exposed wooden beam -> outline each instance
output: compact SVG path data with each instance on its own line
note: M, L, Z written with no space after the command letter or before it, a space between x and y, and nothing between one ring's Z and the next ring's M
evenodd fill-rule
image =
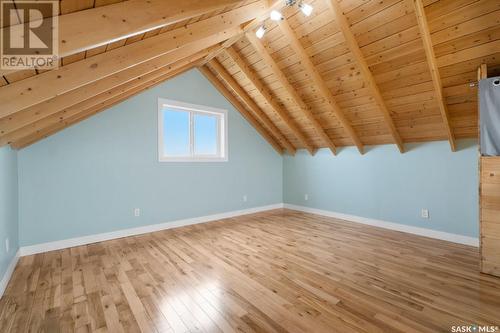
M188 68L207 54L209 50L200 52L194 56L183 59L171 65L160 68L150 73L140 76L133 80L112 88L84 101L39 120L29 124L5 135L0 137L0 146L17 141L34 133L36 133L57 123L64 122L66 119L74 117L81 113L85 112L89 109L104 103L108 100L113 99L127 92L142 86L148 82L153 82L158 79L164 77L170 73L175 72L183 68Z
M0 142L5 142L5 140L12 140L9 134L52 115L64 112L73 107L90 99L95 100L97 96L102 95L102 93L131 81L139 80L145 75L166 69L179 61L191 58L197 60L199 59L199 53L208 53L212 48L206 49L191 55L192 49L183 47L175 50L165 55L153 59L132 67L100 80L68 92L51 99L35 105L4 118L0 118L0 136L4 137ZM198 42L195 48L207 47L215 42L209 38L209 39Z
M226 13L209 18L144 40L121 47L94 57L73 63L55 70L49 71L24 80L19 81L0 88L0 117L4 117L36 104L77 88L157 57L164 55L180 47L189 45L194 54L207 46L199 47L197 43L205 38L212 38L220 42L235 35L240 31L239 25L252 19L264 11L266 7L259 2L244 6Z
M255 118L245 107L217 78L211 71L207 66L200 66L199 69L205 76L216 88L236 109L264 138L280 155L283 154L283 149L280 145L272 136Z
M278 101L274 98L269 90L264 85L255 73L239 55L232 46L225 50L230 58L264 98L266 101L280 117L289 129L309 152L313 155L315 151L314 147L310 144L305 136L288 114L284 107L278 103Z
M269 15L272 10L278 10L282 9L285 5L285 0L269 0L270 4L265 12L244 26L241 33L235 36L230 38L221 44L219 48L215 50L205 57L204 63L207 63L221 53L226 49L230 47L245 35L245 33L253 30L260 25L267 19L269 18Z
M109 99L91 108L55 124L37 131L10 144L13 149L20 149L24 148L58 132L64 129L80 122L121 102L126 99L131 97L147 89L165 81L192 68L193 64L189 64L182 68L178 69L152 81L146 82L141 86L137 87L111 99Z
M336 154L336 147L310 109L302 99L296 90L289 82L287 77L282 71L259 39L251 32L247 32L246 36L257 52L262 58L267 66L273 73L281 84L299 107L302 113L312 125L314 129L321 138L325 145L327 147L331 150L333 154Z
M414 5L421 38L422 38L424 48L426 55L428 66L431 74L434 90L434 91L444 125L446 129L448 140L452 151L456 151L456 147L454 135L450 123L448 108L443 93L443 87L434 51L424 7L421 0L414 0Z
M253 113L264 125L272 134L287 150L291 155L295 155L296 149L274 124L246 92L218 61L217 59L213 59L208 63L211 67L227 84L235 93L248 107Z
M487 64L483 63L478 67L477 74L477 80L480 81L482 79L486 79L487 77Z
M362 53L353 33L350 28L349 24L340 7L338 0L326 0L334 15L336 23L342 32L348 47L355 59L370 91L384 118L386 124L400 152L404 152L404 147L403 142L399 134L381 93L370 69Z
M361 154L363 154L363 144L349 121L345 116L343 112L337 104L332 93L301 44L295 33L286 20L281 20L278 24L282 32L299 59L301 64L306 70L320 94L329 105L330 111L333 115L338 120L353 142Z
M222 8L240 1L241 0L185 0L181 1L171 0L131 0L104 6L98 7L59 16L59 53L62 58L86 50L120 40L152 30L160 28ZM23 30L25 24L19 24L1 29L9 29L15 33Z

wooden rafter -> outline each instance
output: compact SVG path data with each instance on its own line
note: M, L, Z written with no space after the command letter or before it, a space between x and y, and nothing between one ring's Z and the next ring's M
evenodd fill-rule
M160 57L158 57L95 82L73 90L18 112L8 117L0 118L0 136L8 136L12 132L48 117L65 111L76 105L90 99L94 99L102 93L131 81L135 80L139 80L145 75L166 69L181 60L191 57L197 59L198 53L191 55L192 49L186 48L180 48ZM210 46L214 41L209 40L205 40L197 44L197 48ZM199 52L209 52L212 48L208 48Z
M21 149L26 147L60 131L68 127L78 123L98 113L103 111L124 100L142 92L147 89L165 81L188 70L194 66L193 64L189 64L171 72L167 73L161 77L157 78L131 90L127 91L122 94L111 99L109 99L84 111L55 124L44 128L26 136L12 143L11 146L16 149Z
M240 1L241 0L185 0L181 1L167 0L131 0L59 16L59 53L61 58L96 47L120 40L155 29L161 28L181 21L213 11ZM24 28L23 23L3 29L9 29L13 33Z
M283 154L283 149L281 146L272 136L255 118L235 96L229 91L211 71L206 65L204 66L200 66L199 69L205 76L216 88L236 109L264 138L279 154Z
M450 123L449 114L446 101L443 92L443 88L438 66L436 60L429 28L423 4L421 0L414 0L414 5L421 38L422 38L424 48L426 55L428 66L431 74L435 95L447 134L448 139L452 151L456 150L455 138Z
M51 115L29 124L5 135L0 137L0 146L18 141L22 138L50 127L58 123L62 123L69 118L76 117L80 114L85 112L90 109L117 97L122 96L127 92L141 87L147 82L153 82L169 74L178 70L192 67L194 63L198 61L208 53L208 49L194 55L178 61L174 64L160 68L152 72L136 78L134 80L125 82L120 85L104 91L97 95L82 102L76 104Z
M362 74L374 99L382 114L392 136L400 152L404 152L403 142L399 134L392 118L370 69L362 53L353 33L350 28L349 24L340 7L338 0L326 0L333 13L338 26L342 32L348 47L360 68Z
M313 114L310 109L302 99L297 91L289 82L286 76L282 71L259 39L252 33L246 33L247 38L262 58L267 66L269 67L280 83L285 89L299 107L302 113L311 124L326 146L331 150L333 154L336 154L336 146Z
M413 1L363 1L358 4L338 0L358 44L402 138L406 142L430 141L448 139L422 42ZM477 137L477 105L474 101L478 90L469 83L476 80L476 70L481 63L488 64L491 74L496 74L499 64L498 49L499 41L494 38L497 30L498 5L490 1L470 2L465 7L448 0L446 6L436 5L425 6L426 2L422 0L432 39L432 44L455 139ZM353 55L349 50L343 32L339 29L327 1L314 1L314 14L306 18L300 13L287 15L287 21L310 59L333 94L335 99L365 145L374 145L394 142L390 129ZM44 126L59 116L58 126L63 126L75 111L126 93L138 86L155 72L175 68L180 50L187 56L196 50L202 40L184 41L181 48L174 42L157 39L157 44L174 46L160 56L138 62L111 74L100 75L96 80L52 97L44 101L34 99L35 104L0 119L0 143L8 135L30 125L30 131L47 131ZM263 43L291 84L335 143L349 146L353 142L337 121L328 102L320 92L319 86L313 83L311 72L305 68L276 23L266 22L268 29ZM288 92L255 50L240 34L245 31L254 33L255 29L246 30L252 19L256 29L267 18L272 5L283 6L283 0L262 0L264 14L235 26L234 39L223 36L212 38L217 44L209 48L208 58L220 53L235 40L241 46L235 48L257 77L295 122L314 148L325 147L324 143ZM146 39L181 28L178 37L182 39L181 30L193 28L192 24L258 1L250 0L241 2L187 20L109 43L63 58L64 66L72 66L86 58L98 59L97 55ZM271 119L296 148L304 146L255 88L228 58L223 64L239 83L242 77L241 86ZM23 70L0 77L0 99L8 85L30 82L31 77L45 75L45 70ZM93 7L116 2L115 0L72 0L64 0L65 13L85 9L77 15L94 13ZM118 29L128 24L133 25L146 15L153 17L159 13L143 13L147 5L132 15L126 15L127 22L115 22ZM109 33L116 33L100 24L77 26L82 32L102 29L100 38ZM217 78L248 112L253 112L233 91L218 74ZM338 138L331 130L334 119L343 135ZM137 54L151 52L148 47L137 50ZM172 0L161 0L167 9ZM0 101L0 114L7 104ZM265 124L255 117L262 126L272 136ZM82 39L94 38L95 34L84 35ZM105 62L94 63L98 66L107 67ZM116 7L107 4L102 10ZM125 3L139 2L144 0L132 0ZM66 76L73 72L60 71ZM85 75L93 69L81 71ZM283 145L274 137L275 141L284 149ZM197 2L200 7L206 3ZM192 30L195 37L200 35ZM47 87L55 82L47 82Z
M477 81L480 81L482 79L486 79L487 77L487 64L484 63L480 65L477 70Z
M302 66L303 66L311 77L315 86L319 91L319 92L328 104L332 113L338 120L358 149L361 154L363 154L363 144L355 131L336 102L333 95L308 55L302 46L296 35L286 20L281 20L278 24L281 30L292 48L298 57Z
M278 103L278 102L273 96L269 89L267 89L255 73L239 55L233 47L228 47L226 52L230 58L245 76L260 93L271 107L280 117L290 130L310 153L310 154L314 154L315 150L313 146L310 144L305 136L288 114L284 107Z
M218 61L217 59L213 59L208 63L211 67L227 84L235 93L236 95L240 97L257 118L259 119L272 134L287 150L291 155L295 155L296 149L274 124L246 92Z
M76 62L58 69L46 72L27 79L16 82L0 88L0 117L5 117L21 110L69 91L75 89L149 60L166 54L179 47L188 46L195 53L207 47L206 45L200 46L199 42L206 38L218 43L237 34L241 29L239 25L254 18L265 10L266 6L259 3L254 3L177 29L134 43L124 46L94 57Z

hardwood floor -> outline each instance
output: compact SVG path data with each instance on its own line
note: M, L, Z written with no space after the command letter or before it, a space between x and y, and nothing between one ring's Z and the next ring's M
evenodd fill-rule
M89 332L234 332L450 332L453 325L500 325L500 278L479 274L479 254L476 248L435 240L288 210L268 212L88 245L21 258L0 305L0 332Z

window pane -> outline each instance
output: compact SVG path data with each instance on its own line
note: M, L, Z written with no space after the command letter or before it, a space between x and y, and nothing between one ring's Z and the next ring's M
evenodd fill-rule
M163 115L164 132L163 130L164 154L166 156L190 156L189 136L190 138L189 129L189 112L183 111L175 111L164 108Z
M194 114L194 142L195 140L194 150L196 155L217 155L217 117L213 115Z

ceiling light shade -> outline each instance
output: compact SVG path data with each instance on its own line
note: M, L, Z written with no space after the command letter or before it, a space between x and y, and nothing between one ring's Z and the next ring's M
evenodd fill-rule
M307 4L300 4L299 6L304 15L309 16L312 14L313 8L311 5Z
M257 38L261 39L264 35L266 31L266 28L263 26L261 26L256 32L256 34L255 32Z
M275 21L279 21L281 20L283 16L282 15L279 11L275 10L273 10L272 12L271 10L270 16L271 20Z

